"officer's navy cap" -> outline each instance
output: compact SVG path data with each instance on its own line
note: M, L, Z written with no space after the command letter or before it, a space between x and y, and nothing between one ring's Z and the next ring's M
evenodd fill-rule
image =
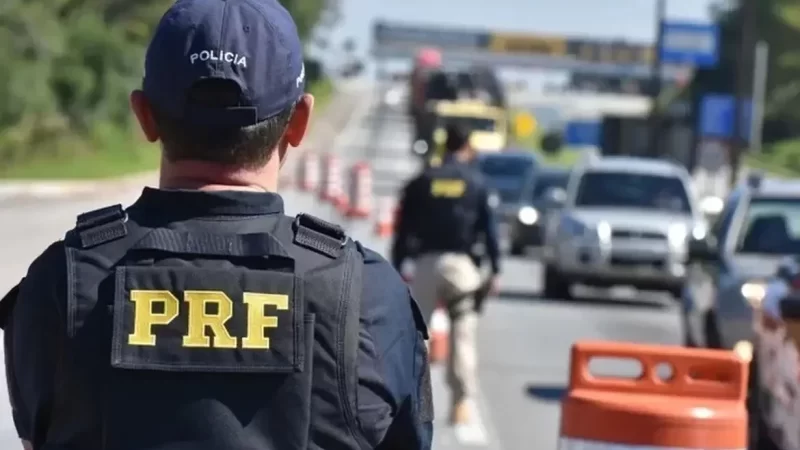
M147 51L143 87L146 97L160 110L172 117L200 125L245 126L256 124L285 110L297 102L304 91L305 79L302 46L295 23L286 9L276 0L177 0L163 16ZM241 90L241 99L237 107L203 108L188 105L188 95L194 84L203 79L221 79L236 82Z

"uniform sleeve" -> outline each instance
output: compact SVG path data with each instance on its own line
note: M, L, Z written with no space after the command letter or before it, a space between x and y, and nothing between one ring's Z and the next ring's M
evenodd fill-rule
M413 222L412 217L414 213L414 202L409 200L413 194L413 188L416 178L407 184L401 192L398 204L398 213L395 219L394 227L395 227L391 253L392 265L400 272L404 260L409 257L408 244L411 231L409 227Z
M486 248L493 274L500 274L500 259L501 259L496 217L494 209L490 206L488 190L482 185L479 190L478 209L479 207L478 222L478 230L483 232L486 240Z
M374 447L379 449L428 450L432 444L433 417L430 382L425 343L427 332L423 318L406 285L389 263L374 252L365 249L365 265L359 355L359 368L358 412L363 434Z
M66 274L64 246L60 243L55 243L30 265L26 278L20 286L19 294L7 328L4 334L4 341L7 383L15 425L20 438L32 442L35 435L43 435L49 425L46 421L50 414L50 407L53 403L57 372L64 329L57 304L66 291Z

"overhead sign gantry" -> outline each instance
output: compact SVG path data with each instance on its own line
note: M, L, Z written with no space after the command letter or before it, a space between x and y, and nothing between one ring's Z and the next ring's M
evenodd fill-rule
M404 24L397 22L379 21L373 27L373 55L380 60L395 58L410 58L422 47L433 46L442 51L445 60L452 62L477 63L519 67L536 67L621 77L642 78L650 77L655 50L651 45L615 40L603 40L544 35L528 33L499 32ZM666 80L685 78L687 65L665 65L663 75Z

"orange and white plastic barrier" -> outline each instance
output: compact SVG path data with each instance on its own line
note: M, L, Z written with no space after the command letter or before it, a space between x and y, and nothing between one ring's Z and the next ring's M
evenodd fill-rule
M368 164L364 162L359 162L353 166L350 172L350 185L349 194L350 204L346 214L349 218L368 218L372 211L372 177L371 170Z
M450 343L450 321L446 311L443 307L438 306L431 315L429 331L429 362L436 363L446 361L449 355Z
M559 450L608 450L615 449L638 450L680 450L684 449L729 450L747 449L748 426L745 402L747 387L747 362L730 351L711 350L614 342L577 342L572 348L569 391L562 404L562 412ZM590 361L613 358L638 361L642 370L638 378L631 378L595 375L590 372ZM671 375L663 379L658 372L667 366Z
M301 191L310 192L317 190L320 184L320 163L318 155L310 151L306 151L303 155L299 165L298 163L298 180Z
M392 235L394 231L394 225L396 214L396 202L391 197L385 197L380 200L378 210L378 215L375 227L375 234L379 237L387 237Z
M336 207L341 208L347 200L343 190L342 183L341 163L339 157L333 154L327 154L323 157L322 172L322 182L320 186L320 199L331 203Z

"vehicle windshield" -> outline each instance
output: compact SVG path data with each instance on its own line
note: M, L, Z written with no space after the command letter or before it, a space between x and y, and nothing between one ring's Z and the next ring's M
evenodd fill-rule
M566 189L569 178L569 172L544 172L544 173L537 175L529 199L535 201L542 197L552 188L559 188Z
M755 198L751 200L737 240L736 252L747 254L765 254L780 255L800 253L800 198Z
M489 118L471 117L449 116L444 117L439 117L439 126L443 128L452 125L459 126L474 131L495 131L496 127L496 120Z
M482 172L490 188L496 191L504 204L518 201L524 188L526 180L529 174L535 167L535 163L532 158L524 157L485 157L478 160L480 172Z
M635 208L674 212L691 213L690 201L683 182L679 177L648 174L597 171L586 173L581 177L576 196L575 205L581 207Z

